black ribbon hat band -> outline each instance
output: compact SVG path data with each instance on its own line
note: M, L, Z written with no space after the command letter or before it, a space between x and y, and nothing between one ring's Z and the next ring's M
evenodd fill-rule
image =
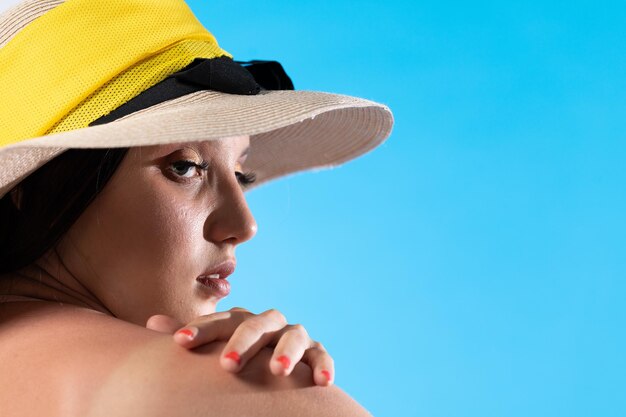
M88 125L91 126L108 123L127 115L165 101L180 97L201 90L213 90L231 94L250 95L256 95L262 90L294 90L293 83L284 70L281 64L276 61L253 60L249 61L235 61L228 57L223 56L215 58L197 58L184 68L144 91L108 114L97 119Z

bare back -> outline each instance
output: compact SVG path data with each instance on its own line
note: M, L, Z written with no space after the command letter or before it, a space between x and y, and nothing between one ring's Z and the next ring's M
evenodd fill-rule
M324 387L314 386L311 368L299 362L289 377L274 376L268 365L273 350L265 348L249 362L240 373L232 374L222 369L217 360L226 342L215 342L190 351L174 343L171 337L85 308L42 301L0 303L0 414L4 416L109 416L203 416L371 416L337 386Z

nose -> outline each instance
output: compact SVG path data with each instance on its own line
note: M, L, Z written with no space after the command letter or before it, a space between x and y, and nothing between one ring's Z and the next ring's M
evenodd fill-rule
M208 235L208 239L216 243L220 243L226 241L236 245L252 239L256 234L258 226L254 217L248 206L242 187L234 175L229 179L223 181L218 189L218 194L216 197L216 204L207 221Z

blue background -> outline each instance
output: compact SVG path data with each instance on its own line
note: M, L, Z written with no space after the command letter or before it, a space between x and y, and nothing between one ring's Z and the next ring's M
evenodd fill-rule
M283 63L298 89L329 91L368 98L391 106L397 122L390 139L372 152L333 170L303 173L278 180L248 193L249 203L260 227L256 238L237 248L238 270L232 279L233 292L217 309L242 306L258 313L270 308L280 309L291 323L300 323L328 349L336 362L336 384L376 416L626 416L626 306L626 220L626 143L626 6L623 1L423 2L375 1L202 1L187 2L203 23L236 59L276 59Z

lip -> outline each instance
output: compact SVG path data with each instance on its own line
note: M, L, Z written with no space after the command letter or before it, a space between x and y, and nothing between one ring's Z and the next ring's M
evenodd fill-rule
M211 296L215 296L218 298L223 298L227 296L230 292L230 283L225 279L212 278L204 277L197 277L197 282L201 284L203 288L209 292Z
M236 265L236 261L232 259L228 259L215 267L200 274L196 279L216 279L214 278L209 278L209 276L215 274L219 274L220 280L225 279L235 271Z
M230 292L230 282L228 282L226 278L234 272L236 267L236 260L230 258L225 261L199 275L196 279L197 282L201 284L203 288L209 292L213 296L220 298L226 297ZM219 278L210 278L209 276L215 274L219 274Z

